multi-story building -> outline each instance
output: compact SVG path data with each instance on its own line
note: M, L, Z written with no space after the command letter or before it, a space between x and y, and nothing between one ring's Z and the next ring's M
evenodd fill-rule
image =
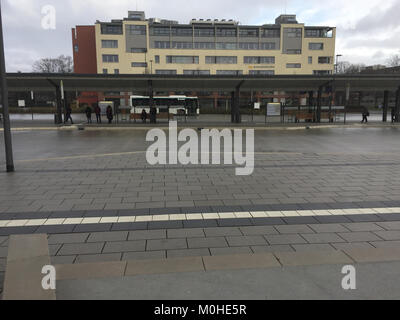
M105 22L97 21L94 26L77 27L73 32L73 46L76 73L87 73L89 69L82 67L90 65L91 73L108 74L166 74L189 75L291 75L295 74L324 75L333 73L334 66L336 27L306 26L302 23L298 23L295 15L280 15L274 23L257 26L242 25L232 20L193 19L187 24L181 24L175 21L152 18L146 20L144 11L130 11L127 18Z

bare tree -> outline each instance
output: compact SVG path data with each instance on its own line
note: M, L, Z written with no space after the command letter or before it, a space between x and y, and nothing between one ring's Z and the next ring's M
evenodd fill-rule
M44 73L72 73L73 71L73 61L71 57L69 56L60 55L59 57L55 58L44 58L37 61L33 64L33 72Z
M349 74L360 73L365 67L365 65L363 64L351 64L350 62L346 61L342 61L337 64L337 73L340 74Z
M400 55L398 54L390 56L387 60L387 63L389 67L395 67L400 66Z

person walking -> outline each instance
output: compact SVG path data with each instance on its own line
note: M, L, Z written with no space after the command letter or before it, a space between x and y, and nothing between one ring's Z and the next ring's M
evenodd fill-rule
M92 123L92 110L90 106L87 106L86 110L85 111L87 119L87 123L90 124Z
M67 105L66 108L66 113L64 121L64 123L65 125L68 121L69 119L71 122L72 125L73 123L73 121L71 116L72 112L72 109L70 105Z
M369 109L364 108L364 110L362 114L362 118L363 116L361 123L368 123L368 118L370 115L369 111L367 110Z
M146 123L147 117L147 113L145 109L142 110L141 118L143 123Z
M107 120L108 118L108 123L111 124L113 120L113 111L111 106L109 105L106 110Z
M396 117L395 112L395 108L391 108L391 122L394 123L396 119L395 120Z
M101 120L101 109L98 104L95 107L96 121L99 125L100 122L100 125L102 121Z

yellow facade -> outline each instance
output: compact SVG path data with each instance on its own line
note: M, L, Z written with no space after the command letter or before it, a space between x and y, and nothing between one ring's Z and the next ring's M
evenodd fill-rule
M150 33L148 21L136 21L122 20L123 30L123 35L105 34L101 34L101 23L95 25L96 33L97 71L102 74L105 68L109 74L113 74L117 68L120 74L155 74L157 70L176 70L177 74L183 74L183 70L209 70L212 75L217 74L217 70L240 70L245 76L252 70L274 70L275 75L312 74L316 71L328 71L333 73L334 67L336 28L332 28L332 37L326 38L305 38L304 24L281 24L281 29L280 46L279 50L219 50L189 49L155 49L150 47ZM146 25L147 53L135 53L127 52L125 35L126 25ZM283 32L284 28L302 28L302 49L301 54L282 54L283 42ZM166 56L199 56L199 64L174 64L166 62ZM233 56L237 57L237 64L206 64L206 56ZM275 57L275 64L244 64L244 56L253 56L257 57L262 56ZM118 40L118 48L102 48L102 40ZM109 55L118 55L120 62L105 63L102 58L104 54ZM324 44L323 50L309 50L309 43L314 43L316 42ZM318 63L318 57L330 57L330 63L326 64L322 64ZM132 62L147 63L147 67L132 67ZM301 68L287 68L287 63L291 63L301 64ZM157 55L159 58L159 63L155 63ZM312 64L309 63L309 57L312 57Z

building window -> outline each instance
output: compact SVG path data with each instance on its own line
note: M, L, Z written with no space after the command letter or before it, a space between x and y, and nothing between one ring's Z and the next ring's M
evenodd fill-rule
M145 62L132 62L131 66L134 67L140 67L144 68L142 67L147 67L147 63Z
M171 34L174 36L181 36L192 37L193 35L193 30L192 28L188 28L184 27L185 28L172 28L171 30Z
M155 41L154 44L154 48L159 49L169 49L170 47L170 41Z
M180 64L199 64L199 56L166 56L166 63L171 64L171 63Z
M308 59L308 64L312 64L313 62L313 57L309 56Z
M259 31L260 30L256 29L240 28L239 31L239 36L242 37L259 37Z
M246 42L242 42L240 43L239 44L239 49L242 50L257 50L259 49L259 45L258 43Z
M74 46L74 50L77 54L79 51L79 46L77 45Z
M274 64L275 62L275 57L266 57L261 57L245 56L244 59L244 64Z
M102 48L118 48L118 40L102 40Z
M235 56L206 56L206 64L237 64L237 57Z
M114 74L119 74L119 72L120 74L119 69L114 69Z
M103 58L103 63L118 63L119 61L119 56L117 55L104 55L102 56Z
M323 50L324 48L324 44L322 43L309 43L309 50Z
M101 33L104 34L117 34L122 35L123 33L123 31L122 24L102 24L101 27Z
M302 29L300 28L284 28L284 32L285 32L288 38L301 38L302 36Z
M197 37L214 37L215 35L215 29L211 28L195 28L194 31L194 36Z
M154 27L149 30L151 30L151 34L155 36L170 36L170 28L168 27Z
M103 74L108 74L108 69L103 69Z
M331 30L323 29L305 29L305 37L310 38L323 38L332 37L332 32Z
M332 71L330 70L314 70L313 73L315 75L328 75L332 74Z
M301 68L301 64L299 63L288 63L287 65L286 63L286 68Z
M263 29L261 35L261 37L266 38L280 38L280 29Z
M145 48L131 48L131 53L146 53L147 51L147 49Z
M217 70L217 75L242 75L243 73L243 71L241 70Z
M235 28L218 28L217 31L217 37L236 37L237 35L237 29Z
M287 49L286 52L286 54L300 54L303 52L299 49Z
M272 42L268 42L270 43L260 43L260 50L276 50L276 43Z
M274 75L275 73L275 71L273 70L250 70L249 73L249 75Z
M146 26L144 25L128 25L126 26L127 30L127 34L130 35L146 35Z
M185 75L210 75L210 70L184 70L183 73Z
M236 50L237 48L237 43L218 42L216 44L216 49L223 50Z
M194 48L197 49L215 49L215 43L213 42L195 42L194 44Z
M163 75L176 75L177 73L177 71L175 70L156 70L156 74Z
M160 63L160 57L161 56L157 55L155 57L155 63L158 64Z
M177 49L192 49L193 47L193 43L191 42L177 42L173 41L172 43L172 47L170 48Z
M318 59L318 63L321 64L331 64L332 62L332 61L331 57L319 57Z

